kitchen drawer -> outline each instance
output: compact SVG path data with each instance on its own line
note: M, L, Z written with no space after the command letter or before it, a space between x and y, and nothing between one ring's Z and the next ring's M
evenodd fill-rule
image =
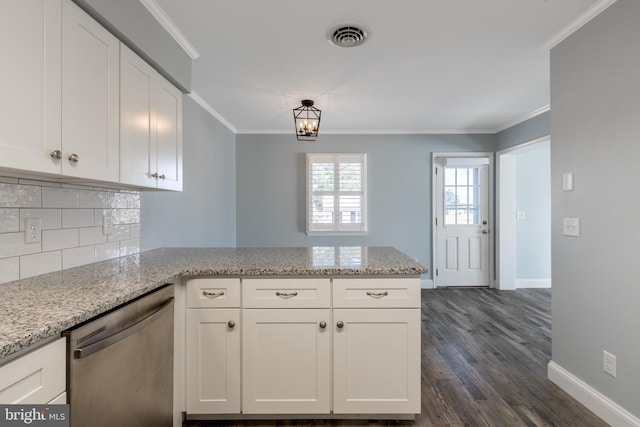
M421 303L420 286L420 278L356 278L352 279L333 279L333 306L336 308L419 308Z
M49 344L48 344L0 367L0 404L45 404L53 400L66 390L66 341L63 337Z
M197 278L187 280L187 308L209 308L232 307L240 307L240 278Z
M322 279L316 278L302 279L298 278L292 279L287 278L285 279L244 279L242 284L243 290L243 308L330 308L330 297L331 283L330 279Z

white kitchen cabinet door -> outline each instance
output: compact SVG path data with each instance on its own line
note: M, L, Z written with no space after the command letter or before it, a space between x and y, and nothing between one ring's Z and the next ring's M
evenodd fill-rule
M186 408L188 414L240 413L240 366L241 362L240 347L240 309L188 309L187 313L186 362Z
M182 156L182 93L163 77L158 76L158 88L156 93L157 107L157 171L158 177L157 188L178 191L182 191L182 177L183 173Z
M331 348L330 309L243 309L243 357L242 362L243 382L243 414L325 414L330 412L331 380Z
M62 40L61 25L61 0L3 0L0 4L0 50L3 60L0 69L0 167L60 174L60 161L52 158L49 153L60 149L61 143L60 121L61 61L60 53Z
M62 175L115 182L119 180L119 41L97 22L69 0L63 1L62 40Z
M150 65L127 47L122 44L120 54L120 128L120 183L156 188L157 180L154 175L156 171L157 145L156 133L157 119L155 96L157 73Z
M60 395L65 392L66 384L66 338L61 338L22 356L0 367L0 404L46 404L53 401L64 401L67 397Z
M420 393L421 381L421 352L420 309L335 309L333 325L334 341L334 361L333 372L334 394L333 410L337 414L383 414L420 413L421 403Z

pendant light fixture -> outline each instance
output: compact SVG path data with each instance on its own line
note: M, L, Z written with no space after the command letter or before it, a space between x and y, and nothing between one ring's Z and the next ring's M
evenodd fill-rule
M296 133L297 141L315 141L318 135L318 131L320 126L321 110L314 107L314 100L301 100L301 106L297 108L293 109L294 122Z

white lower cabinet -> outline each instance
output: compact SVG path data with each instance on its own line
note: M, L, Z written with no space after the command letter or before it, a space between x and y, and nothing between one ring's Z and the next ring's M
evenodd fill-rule
M0 404L49 404L66 403L66 341L63 337L55 341L22 356L0 367Z
M240 333L238 325L240 324L240 309L188 309L187 314L187 356L186 363L187 367L186 380L187 387L186 394L187 412L193 414L240 413Z
M330 410L331 374L331 332L327 326L330 322L330 309L243 309L243 412L247 414L328 414Z
M419 278L369 278L327 279L309 278L255 279L239 279L210 279L202 278L189 281L187 292L187 414L234 414L252 416L263 414L271 416L305 414L331 417L373 415L409 415L421 413L421 323Z
M333 408L335 414L387 414L420 413L421 353L420 309L334 309L334 325Z

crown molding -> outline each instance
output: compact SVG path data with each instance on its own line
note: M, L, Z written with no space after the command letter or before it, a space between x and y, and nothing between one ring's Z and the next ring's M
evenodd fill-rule
M192 92L187 95L191 98L210 114L219 121L226 127L236 135L238 133L237 129L229 122L218 112L212 107L202 98L195 92Z
M161 7L157 4L155 0L139 0L142 4L162 26L173 38L187 54L192 59L196 59L201 55Z
M526 121L537 116L550 111L550 105L546 105L524 116L517 120L510 122L492 132L496 134Z
M565 27L545 42L543 45L546 49L551 49L568 37L618 0L600 0L593 5L571 22Z
M485 129L481 130L466 129L464 130L409 130L405 131L401 130L321 130L319 133L319 138L323 135L426 135L449 134L463 135L476 134L494 134L494 131ZM253 135L254 134L274 134L283 135L290 134L295 137L295 134L293 128L288 130L265 130L243 129L236 131L237 134Z

